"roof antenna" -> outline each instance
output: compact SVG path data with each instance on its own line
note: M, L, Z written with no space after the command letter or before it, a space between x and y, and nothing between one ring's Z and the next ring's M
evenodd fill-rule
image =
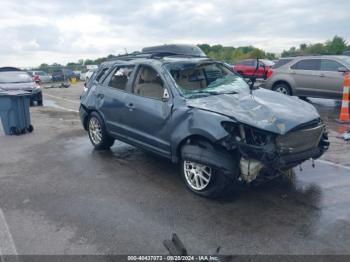
M127 49L125 48L124 48L126 56L127 55L128 55Z

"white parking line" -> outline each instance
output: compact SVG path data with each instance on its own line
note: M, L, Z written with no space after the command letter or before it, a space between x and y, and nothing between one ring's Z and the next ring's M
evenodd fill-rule
M17 256L18 255L13 239L8 227L4 214L1 208L0 209L0 257L2 262L6 261L5 260L4 256L9 255L13 255Z
M44 94L44 96L47 96L58 99L68 102L79 104L80 104L80 102L68 99L67 99L60 97L48 94Z
M318 159L320 160L316 160L316 161L321 163L330 165L341 168L348 170L350 170L350 167L348 166L347 166L340 164L335 163L325 160Z

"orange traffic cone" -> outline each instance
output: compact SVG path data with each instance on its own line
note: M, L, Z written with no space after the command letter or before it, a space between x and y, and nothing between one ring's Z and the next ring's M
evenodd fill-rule
M345 72L344 74L343 87L343 93L342 104L339 118L339 122L345 123L349 122L349 72Z

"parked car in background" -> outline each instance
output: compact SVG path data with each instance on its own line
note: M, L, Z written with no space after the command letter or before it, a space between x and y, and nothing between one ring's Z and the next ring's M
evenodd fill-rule
M50 75L43 71L27 71L27 72L32 78L35 82L47 83L52 81L52 77Z
M10 91L17 90L28 91L31 95L30 102L32 106L36 101L38 105L42 106L43 104L42 90L39 84L35 83L27 72L19 70L12 70L14 69L9 70L5 68L0 68L0 90Z
M270 77L272 73L271 68L274 64L274 62L270 60L264 59L258 59L260 60L254 59L248 59L236 62L233 66L233 70L237 73L244 77L248 77L255 76L258 78L268 78ZM257 64L259 61L259 65L257 69Z
M72 70L68 69L57 69L59 70L55 70L52 75L52 80L56 82L61 81L68 81L73 77L75 77L74 72Z
M263 84L263 87L288 95L293 95L301 97L315 97L324 98L341 99L343 91L343 73L350 70L350 57L346 56L301 56L303 57L284 58L280 59L272 68L273 72L272 76Z
M82 73L80 75L80 79L81 81L85 81L86 77L86 72L88 71L82 71Z
M199 195L207 197L217 197L224 194L238 181L249 183L257 179L270 179L283 175L287 171L310 158L316 159L322 155L328 147L326 130L316 109L310 103L261 88L250 89L246 82L223 63L209 58L184 55L160 55L139 54L134 56L122 56L113 61L103 63L87 84L81 97L80 116L83 126L87 131L92 145L97 149L108 149L117 139L152 152L180 164L182 177L188 189Z
M342 54L345 55L350 56L350 51L346 51Z
M78 81L79 80L80 80L81 75L82 71L76 70L77 71L73 71L74 75Z

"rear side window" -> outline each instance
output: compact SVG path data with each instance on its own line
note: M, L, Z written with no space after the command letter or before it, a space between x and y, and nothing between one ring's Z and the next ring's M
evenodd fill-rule
M291 69L302 70L320 70L321 59L306 59L298 62L292 66L291 65Z
M102 82L99 80L102 80L103 76L106 74L109 69L109 67L106 67L102 69L102 70L98 72L95 80L98 82Z
M321 64L321 71L333 71L338 72L338 70L340 67L344 67L344 66L337 62L332 60L326 59L322 59Z
M114 88L125 91L128 81L129 80L134 69L134 67L133 65L129 65L127 66L118 66L112 73L112 75L108 83L108 86Z
M274 69L281 67L288 63L292 61L292 59L281 59L277 61L272 67Z

